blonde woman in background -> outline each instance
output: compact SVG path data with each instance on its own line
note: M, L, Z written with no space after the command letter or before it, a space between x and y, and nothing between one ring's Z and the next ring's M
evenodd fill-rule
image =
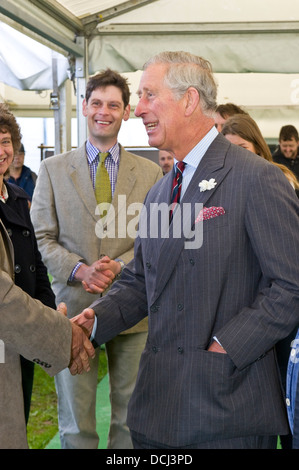
M295 190L299 191L299 183L294 173L284 165L275 163L273 160L270 150L264 138L263 137L259 128L255 121L248 115L244 114L239 114L229 117L223 126L222 133L231 143L243 147L267 160L277 166L282 170L292 186Z

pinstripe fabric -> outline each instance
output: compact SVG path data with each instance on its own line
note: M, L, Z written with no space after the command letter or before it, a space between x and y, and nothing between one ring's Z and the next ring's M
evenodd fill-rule
M141 359L137 381L128 412L128 424L131 429L165 445L179 447L211 441L249 436L283 434L288 432L287 416L273 346L279 340L287 336L299 322L299 202L283 173L273 165L245 150L230 144L222 135L218 135L202 159L181 201L191 203L192 220L196 220L195 203L201 202L204 207L224 207L225 214L203 221L203 246L198 249L185 249L185 238L150 238L150 208L152 204L169 201L172 177L169 173L150 190L146 200L148 236L135 239L135 260L123 271L122 280L114 286L104 299L96 301L93 306L98 316L98 328L95 335L96 343L101 344L121 330L130 326L147 314L149 321L148 341ZM213 353L206 351L216 335L228 354ZM214 178L217 184L212 190L200 192L198 185L204 179Z

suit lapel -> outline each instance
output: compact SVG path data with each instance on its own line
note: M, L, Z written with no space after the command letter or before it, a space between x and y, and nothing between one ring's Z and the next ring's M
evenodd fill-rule
M7 253L2 253L3 260L2 261L2 268L8 272L13 279L14 275L14 251L12 243L10 238L0 218L0 233L1 231L4 246L7 248Z
M69 166L69 171L70 177L77 192L82 202L95 221L98 221L95 213L96 209L96 201L89 170L86 154L85 148L85 144L76 152L74 152L73 158L71 163Z
M173 221L170 227L169 238L159 239L157 258L158 262L157 271L156 286L153 301L159 296L170 276L185 246L185 242L188 237L185 228L189 226L191 231L192 225L194 228L194 223L197 215L196 210L196 203L207 204L209 200L219 188L231 168L225 166L225 157L230 144L222 135L218 135L210 146L197 168L181 201L180 208L182 213L176 212L174 215ZM199 183L203 180L209 180L215 178L216 185L213 189L200 192ZM180 237L176 238L172 237L173 226L177 223L180 227ZM161 202L163 195L168 202L169 195L166 189L161 194ZM190 207L184 210L184 204L188 203ZM191 208L191 212L187 211ZM189 218L189 222L185 223ZM180 217L180 222L177 221Z

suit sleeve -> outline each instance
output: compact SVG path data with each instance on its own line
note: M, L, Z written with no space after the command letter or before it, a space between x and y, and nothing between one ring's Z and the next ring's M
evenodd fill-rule
M241 369L258 359L274 346L278 341L286 337L299 324L299 207L297 198L280 169L268 164L256 177L256 184L248 191L248 199L244 223L245 233L249 238L261 270L260 289L256 299L250 307L244 308L223 328L215 334L237 367Z
M1 339L4 343L4 348L7 344L19 354L32 361L39 363L51 377L68 366L70 359L72 334L70 321L60 313L45 306L40 302L32 298L21 289L15 285L9 275L0 269L0 323Z
M137 236L135 244L135 258L127 265L123 271L121 280L116 282L105 296L95 301L90 307L95 311L97 318L97 328L95 333L94 340L97 345L103 344L113 338L118 334L134 326L148 315L147 300L144 275L139 239Z
M38 247L41 253L43 261L47 267L50 274L55 272L56 280L62 283L66 283L73 269L79 261L85 261L77 254L69 251L58 242L59 232L59 223L57 217L55 205L55 192L52 183L51 178L46 165L42 161L33 197L31 209L31 217L38 243Z

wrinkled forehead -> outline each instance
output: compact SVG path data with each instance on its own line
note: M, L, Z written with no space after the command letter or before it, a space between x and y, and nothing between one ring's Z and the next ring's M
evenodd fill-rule
M154 88L160 87L164 85L164 79L166 75L169 68L169 65L161 63L155 63L147 66L147 67L143 72L141 76L138 89L136 94L140 94L144 91Z

